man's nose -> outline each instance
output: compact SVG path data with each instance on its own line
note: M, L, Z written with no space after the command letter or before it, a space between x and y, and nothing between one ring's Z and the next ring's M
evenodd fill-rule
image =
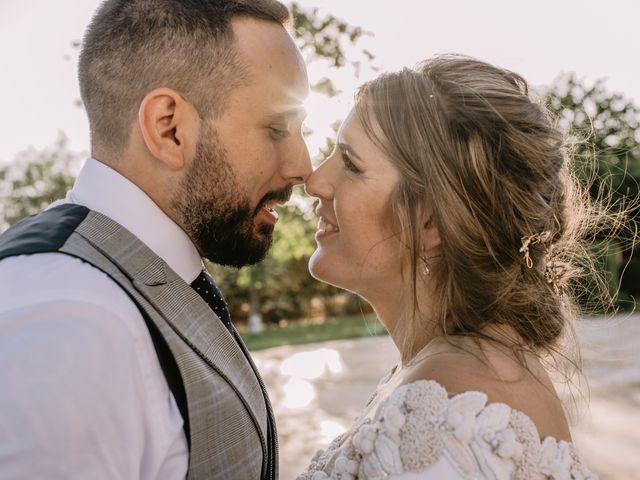
M309 151L303 138L300 138L285 155L287 157L283 163L283 175L291 184L299 184L304 183L313 172Z

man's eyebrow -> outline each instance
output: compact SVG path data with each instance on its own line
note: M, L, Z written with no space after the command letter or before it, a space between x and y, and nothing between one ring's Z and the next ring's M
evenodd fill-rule
M362 159L353 149L350 145L344 142L340 142L339 141L338 146L343 152L347 152L347 154L358 159L362 161Z
M306 109L302 106L297 106L295 107L285 108L281 110L275 111L268 116L275 119L280 119L284 118L288 121L296 120L297 119L304 120L307 115Z

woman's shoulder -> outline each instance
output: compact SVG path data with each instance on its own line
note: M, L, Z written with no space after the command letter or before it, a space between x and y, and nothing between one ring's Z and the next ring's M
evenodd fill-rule
M395 431L399 453L407 470L415 472L425 471L444 454L464 478L567 478L571 472L575 472L575 478L596 478L584 464L575 446L570 442L549 437L541 441L536 426L528 416L504 403L491 403L484 392L471 390L452 395L436 380L418 380L399 387L386 401L381 403L373 421L381 434L390 430L385 424L402 425L400 430Z
M351 478L395 478L409 472L428 475L429 471L444 460L449 463L459 478L532 479L597 478L586 466L573 443L548 437L541 442L536 427L528 416L503 403L489 403L487 395L479 391L466 391L451 397L443 386L434 380L419 380L399 387L379 404L374 416L364 420L352 430L350 438L341 446L336 443L317 458L311 470L320 474L309 478Z
M562 404L546 371L535 355L524 352L519 360L501 347L486 346L479 348L474 343L469 343L460 348L456 346L432 349L433 354L429 354L415 365L406 369L401 382L407 384L422 380L433 380L443 387L450 396L465 392L482 392L487 398L488 403L503 403L525 414L533 421L542 438L549 436L570 441L571 436Z

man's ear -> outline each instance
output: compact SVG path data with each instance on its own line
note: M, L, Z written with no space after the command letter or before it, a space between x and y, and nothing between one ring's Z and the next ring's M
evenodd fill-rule
M176 91L168 88L158 88L148 93L141 102L138 114L139 125L144 142L150 154L162 162L172 170L181 170L194 155L199 135L200 119L195 108Z

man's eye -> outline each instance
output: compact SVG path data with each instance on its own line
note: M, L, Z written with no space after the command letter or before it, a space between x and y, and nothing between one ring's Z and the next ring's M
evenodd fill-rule
M273 134L274 135L279 138L287 138L290 134L288 130L285 130L274 127L270 127L270 129Z

